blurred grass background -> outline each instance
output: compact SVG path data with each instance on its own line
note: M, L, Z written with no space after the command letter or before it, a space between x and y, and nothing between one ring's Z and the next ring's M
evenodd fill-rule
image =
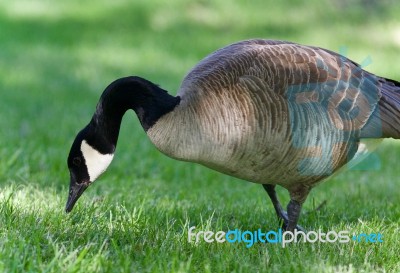
M301 224L311 230L332 230L349 229L361 232L384 232L385 243L378 245L370 244L294 245L285 250L275 245L258 245L249 250L243 245L187 244L186 228L193 225L215 231L230 228L255 229L277 229L277 223L270 201L260 186L240 181L189 163L177 162L160 154L150 143L136 118L130 112L125 116L115 159L108 172L87 191L72 214L64 215L69 180L66 159L75 134L89 121L101 92L114 79L129 75L138 75L157 83L175 95L185 74L201 59L216 49L237 41L252 38L282 39L317 46L344 53L359 64L370 58L366 69L381 76L400 80L400 6L396 0L344 0L276 1L176 0L98 1L0 0L0 270L4 272L89 272L93 270L105 272L232 272L274 271L279 272L315 272L400 271L398 258L400 209L398 203L400 194L397 169L400 147L396 141L387 141L377 150L378 161L371 170L343 172L315 189L310 196L300 220ZM323 210L309 214L323 199L328 202ZM279 190L282 200L288 201L285 190Z

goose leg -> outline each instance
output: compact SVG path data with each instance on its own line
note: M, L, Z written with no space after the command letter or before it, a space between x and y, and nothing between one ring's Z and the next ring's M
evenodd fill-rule
M275 189L275 185L267 184L263 184L263 186L271 200L277 215L278 219L281 220L288 221L288 216L286 212L283 209L277 197Z
M285 230L292 231L296 229L300 231L305 231L302 227L297 225L297 224L301 209L301 204L294 200L290 201L287 207L287 214L283 209L277 197L275 189L275 185L267 184L263 184L263 186L271 200L277 215L278 219L283 222L282 228Z
M302 205L298 202L292 199L291 199L287 207L288 220L286 226L286 230L294 232L295 229L299 230L304 232L305 230L301 227L297 225Z

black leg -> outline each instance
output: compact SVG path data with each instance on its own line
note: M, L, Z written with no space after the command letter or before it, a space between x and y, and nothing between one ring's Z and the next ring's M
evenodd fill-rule
M263 186L270 198L272 202L277 215L278 219L283 222L282 228L286 230L293 231L296 229L300 231L304 231L303 227L298 226L297 224L301 209L301 204L295 200L291 200L287 207L288 214L284 211L277 197L275 189L275 185L267 184L263 184Z
M300 227L299 229L299 226L297 224L299 217L302 205L298 202L294 200L290 200L290 201L287 207L288 221L286 229L288 231L292 231L293 233L295 229L302 231L305 231Z
M277 197L275 189L275 185L267 184L263 184L263 186L270 198L272 202L278 218L279 220L283 220L288 217L286 212L283 209Z

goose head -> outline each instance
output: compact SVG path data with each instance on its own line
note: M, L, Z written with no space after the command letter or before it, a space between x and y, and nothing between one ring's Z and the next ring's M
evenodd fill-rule
M136 113L143 128L146 131L157 122L160 117L171 111L179 104L180 98L169 95L167 92L151 82L139 77L131 76L129 77L121 78L111 83L104 91L97 105L96 110L89 124L78 133L72 145L67 161L68 168L70 173L70 188L66 208L66 212L70 212L81 195L109 166L113 158L118 138L122 118L126 111L131 109Z
M95 130L90 123L78 134L71 148L67 162L70 174L70 189L66 207L66 211L70 212L81 195L109 166L113 158L115 147L100 137L94 135Z

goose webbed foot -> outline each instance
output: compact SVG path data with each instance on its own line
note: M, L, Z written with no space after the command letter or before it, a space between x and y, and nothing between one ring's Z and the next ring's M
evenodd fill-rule
M297 224L301 209L301 204L294 200L290 200L290 201L287 207L287 212L283 209L277 197L275 189L275 185L263 184L264 188L268 194L272 202L278 218L283 230L290 231L294 231L295 229L299 231L306 232L305 229L298 225Z

